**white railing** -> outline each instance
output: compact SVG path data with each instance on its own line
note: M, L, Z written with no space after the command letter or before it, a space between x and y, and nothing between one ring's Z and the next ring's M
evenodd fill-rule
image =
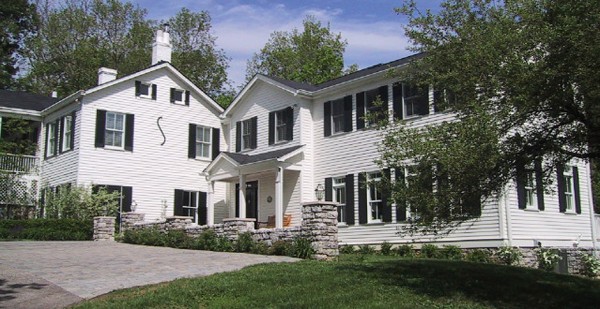
M13 172L33 174L37 174L38 170L38 158L34 156L26 155L0 154L0 170L4 171Z

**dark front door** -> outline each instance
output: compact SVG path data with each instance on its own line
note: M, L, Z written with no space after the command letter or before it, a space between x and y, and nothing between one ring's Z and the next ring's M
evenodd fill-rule
M258 181L246 182L246 189L245 193L246 199L246 218L253 218L258 220ZM239 184L236 184L236 217L239 217Z

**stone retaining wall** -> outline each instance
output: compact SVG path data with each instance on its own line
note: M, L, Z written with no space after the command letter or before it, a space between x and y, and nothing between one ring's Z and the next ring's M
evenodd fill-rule
M94 226L93 241L114 241L115 224L116 218L114 217L94 217L93 222Z

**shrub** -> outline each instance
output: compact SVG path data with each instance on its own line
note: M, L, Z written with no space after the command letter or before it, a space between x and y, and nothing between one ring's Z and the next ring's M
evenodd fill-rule
M167 237L158 228L154 227L146 228L132 230L126 230L123 235L123 241L127 243L147 245L154 246L162 246L166 245Z
M265 243L261 242L256 242L251 249L250 253L256 254L267 255L269 252L269 248Z
M165 235L164 233L164 238L163 242L165 246L176 248L189 248L189 238L185 232L186 231L180 230L169 230Z
M311 258L315 251L314 250L312 246L312 242L309 238L303 237L296 237L293 242L292 244L291 251L293 257L297 257L303 259L307 259Z
M285 241L280 240L273 243L269 251L269 254L274 255L290 255L291 249L291 245L290 243Z
M341 254L351 254L355 253L354 246L350 245L345 245L347 246L341 246L339 250Z
M488 250L476 249L475 250L471 250L467 253L466 258L467 261L475 262L480 263L491 263L491 256Z
M197 242L197 246L199 250L212 250L217 247L217 236L215 231L211 229L207 229L202 232L198 237Z
M59 186L56 192L49 190L45 190L45 203L44 210L46 218L70 218L86 220L90 220L97 216L113 216L117 214L118 206L119 192L108 193L106 189L101 186L94 194L89 187L73 187Z
M424 258L438 258L439 254L439 249L436 245L430 244L426 244L422 246L420 252L420 256Z
M222 252L233 252L234 250L234 244L230 239L225 236L217 236L213 247L208 250Z
M374 248L370 246L365 244L366 245L363 245L359 246L358 252L363 255L370 255L375 253L375 249Z
M463 256L463 252L459 246L451 245L445 245L441 250L438 255L442 258L450 260L462 260Z
M505 246L498 248L496 255L499 260L500 261L506 265L514 265L519 263L522 257L522 253L520 252L518 248L517 248Z
M583 274L588 277L593 278L594 278L600 275L600 260L592 255L590 254L582 254L581 258L583 269Z
M536 253L538 264L538 268L548 271L553 271L558 262L561 258L558 253L558 250L555 249L543 248L536 249Z
M380 253L383 255L391 255L392 251L392 244L386 241L384 241L381 245Z
M235 243L235 251L238 252L251 252L255 244L251 234L248 232L243 233L239 234L237 241Z
M69 219L29 219L27 220L0 220L0 239L18 239L41 240L93 240L93 221L89 220Z
M397 255L401 257L414 257L415 254L413 246L408 244L404 244L397 247L396 250L395 249Z

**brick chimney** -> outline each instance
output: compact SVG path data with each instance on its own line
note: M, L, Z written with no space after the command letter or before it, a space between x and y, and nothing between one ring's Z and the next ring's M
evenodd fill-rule
M116 79L117 74L116 70L104 67L101 67L98 71L98 85L105 84L103 83L109 82Z
M152 46L152 66L162 61L171 62L171 58L172 46L170 43L169 26L168 24L164 24L162 29L157 30L155 40Z

